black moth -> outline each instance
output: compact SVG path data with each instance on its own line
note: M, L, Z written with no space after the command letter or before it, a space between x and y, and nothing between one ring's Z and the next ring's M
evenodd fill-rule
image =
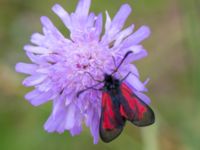
M154 113L151 108L138 97L128 86L128 85L123 82L129 75L131 73L129 73L122 79L121 80L117 79L113 76L118 70L121 65L128 55L132 53L131 51L130 51L126 53L124 57L116 68L113 72L112 74L105 74L104 76L104 80L102 81L98 81L99 83L93 86L87 88L79 92L77 95L78 96L83 92L90 89L93 89L102 91L102 105L100 123L99 128L99 132L101 139L105 142L109 142L116 138L122 131L124 127L126 120L130 121L132 123L137 126L141 127L150 125L154 123L155 121L155 117ZM99 89L94 89L96 88L94 87L103 82L104 83L103 87ZM91 75L90 76L95 80Z

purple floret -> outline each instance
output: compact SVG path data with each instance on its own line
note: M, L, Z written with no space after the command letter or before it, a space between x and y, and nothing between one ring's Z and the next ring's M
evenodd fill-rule
M34 90L25 95L25 97L33 106L38 106L51 100L53 104L52 112L45 124L44 127L48 132L55 132L62 133L66 130L69 130L72 136L80 134L82 130L82 123L85 123L90 130L96 144L99 138L99 124L101 108L101 99L102 95L101 91L89 90L77 97L77 93L82 90L97 83L93 78L97 80L102 80L104 77L104 73L110 74L116 67L113 58L114 58L117 65L128 50L133 52L122 65L116 74L116 78L121 78L131 71L132 73L125 81L132 89L145 103L149 104L150 100L143 92L147 91L145 84L139 80L139 73L133 62L147 56L147 52L140 43L150 35L150 31L147 26L143 26L133 33L134 25L130 25L128 28L123 29L126 20L131 12L131 7L127 4L122 5L112 21L107 11L105 25L103 25L103 18L101 13L97 15L89 11L91 0L79 0L76 10L70 14L65 10L59 4L55 4L52 9L55 14L59 17L70 32L70 37L67 37L60 32L54 25L49 18L45 16L41 17L43 33L34 33L31 37L31 44L24 45L24 49L31 63L25 63L21 62L16 65L16 71L22 73L29 75L23 82L23 85L29 87L34 87ZM103 27L105 31L102 35Z

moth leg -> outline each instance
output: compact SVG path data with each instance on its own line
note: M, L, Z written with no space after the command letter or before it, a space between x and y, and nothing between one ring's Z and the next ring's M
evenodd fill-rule
M90 89L98 91L102 91L104 89L100 88L96 88L92 87ZM86 86L86 88L87 88L87 87Z
M133 72L129 72L125 77L121 79L121 83L122 82Z
M101 91L104 89L100 88L99 89L95 88L97 86L102 83L100 82L90 87L86 87L85 89L81 90L79 92L78 91L76 96L79 97L80 95L81 94L86 91L91 89Z
M91 74L92 73L86 72L84 73L86 73L95 81L101 83L105 81L98 80L94 78Z

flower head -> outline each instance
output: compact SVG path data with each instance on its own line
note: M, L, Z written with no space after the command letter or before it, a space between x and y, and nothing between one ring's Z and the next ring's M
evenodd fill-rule
M35 86L34 90L25 95L25 97L32 105L37 106L50 101L54 102L53 103L52 113L43 127L49 132L57 132L61 133L68 129L73 136L79 134L82 130L82 123L85 123L89 128L94 139L94 143L98 143L99 133L98 132L101 108L101 91L92 90L87 90L78 97L77 98L77 93L82 90L97 83L95 80L102 80L104 77L104 73L110 74L116 67L127 51L134 51L121 66L115 76L118 78L125 76L128 72L132 72L125 81L139 97L141 97L146 103L150 102L149 98L141 92L147 91L144 84L139 79L139 74L137 68L131 63L146 56L147 52L140 43L143 40L149 36L150 32L149 28L145 26L140 27L136 32L133 32L134 28L134 24L124 29L123 27L127 18L131 12L131 7L127 4L123 4L112 20L106 11L106 16L105 27L103 24L102 14L95 15L93 12L89 13L89 11L91 0L79 0L76 10L70 14L63 9L59 4L55 4L52 9L55 14L59 16L59 17L70 32L70 37L65 37L53 24L48 17L41 17L41 21L43 28L43 33L34 33L31 38L31 44L25 45L24 49L32 63L18 63L16 66L16 70L21 73L24 73L30 75L23 81L23 85L28 87ZM102 35L103 27L105 31Z

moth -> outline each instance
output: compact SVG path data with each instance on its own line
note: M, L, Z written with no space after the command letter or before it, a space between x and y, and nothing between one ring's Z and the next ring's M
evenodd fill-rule
M132 53L133 52L129 51L125 55L119 64L114 71L110 74L104 74L104 80L102 81L98 81L99 83L95 85L87 88L79 92L77 95L78 96L83 92L89 89L100 90L102 93L102 102L100 122L99 129L99 133L102 140L102 141L106 142L110 142L119 136L123 129L127 120L134 124L135 125L141 127L150 125L154 123L155 121L155 116L153 110L136 95L131 89L124 81L129 75L131 72L127 74L124 78L120 80L114 77L114 73L116 73L124 61L128 56L128 55ZM95 89L95 86L96 86L101 83L103 83L103 87L99 89ZM93 78L91 74L90 76Z

